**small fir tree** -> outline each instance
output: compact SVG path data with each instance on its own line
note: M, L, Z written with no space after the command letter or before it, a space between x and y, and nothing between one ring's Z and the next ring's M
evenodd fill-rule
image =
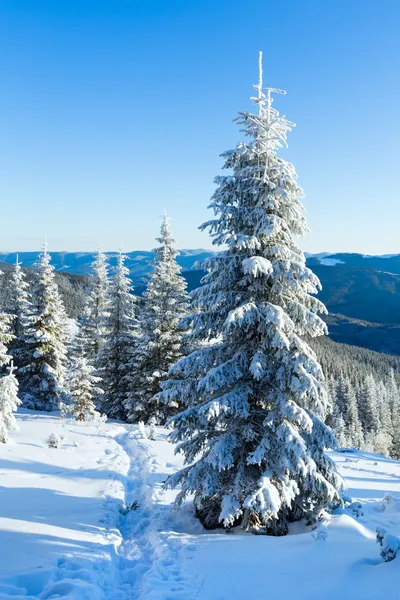
M33 308L30 300L29 287L17 255L15 265L9 281L9 287L8 310L12 317L12 323L11 332L14 337L9 346L10 353L13 357L14 363L18 370L27 363L29 354L28 351L28 331L33 321ZM19 375L17 369L17 379Z
M109 303L108 290L109 286L108 273L107 258L105 254L101 252L99 248L92 266L92 274L90 279L89 290L83 314L80 318L80 326L84 343L84 352L87 359L95 364L105 340Z
M8 353L8 348L14 337L11 331L12 316L4 312L0 312L0 441L4 443L8 440L8 432L15 429L15 420L13 414L19 404L18 395L18 384L14 374L14 368L11 357ZM7 372L7 366L11 364ZM0 275L4 274L0 270Z
M71 400L70 413L77 421L85 421L93 419L96 413L95 399L101 397L103 390L98 386L101 382L101 378L95 376L95 368L89 364L82 347L80 354L78 350L74 358L69 375L69 392Z
M15 368L11 360L11 364L8 368L8 373L0 377L0 442L5 443L7 442L9 432L16 429L16 421L13 413L16 411L20 401L18 397L18 382L14 374Z
M250 531L287 534L289 521L305 517L313 519L329 506L340 503L341 478L324 448L336 447L336 440L323 421L328 405L322 370L304 336L315 337L326 333L326 326L317 313L326 309L313 295L320 286L318 279L306 266L304 255L295 240L307 231L301 196L294 167L276 154L292 125L272 107L271 93L280 91L262 87L261 66L257 98L258 114L242 113L238 119L249 139L224 155L226 168L232 170L232 174L217 178L217 188L211 204L217 218L201 226L210 230L215 245L228 248L203 263L207 273L204 286L193 292L194 314L190 316L191 340L201 347L173 366L158 399L166 403L176 402L185 408L171 420L174 428L171 437L185 457L186 466L167 480L167 487L182 486L177 498L178 506L190 494L194 494L194 506L205 527L231 526L239 522Z
M106 323L106 332L105 341L97 360L97 374L101 377L104 393L101 400L101 406L104 413L109 417L126 420L125 408L125 401L132 385L132 359L136 342L137 322L134 309L135 299L131 292L133 288L129 276L129 271L124 265L125 257L120 251L109 291L109 311Z
M379 411L377 399L377 386L374 378L370 373L365 379L363 384L359 390L358 397L358 401L359 413L364 435L364 449L371 451L374 451L374 444L379 428Z
M400 417L400 393L395 376L393 368L390 371L389 379L386 386L387 394L387 398L391 416L391 420L394 428L395 427L395 423L399 421Z
M14 338L14 336L11 330L13 319L12 315L3 311L0 311L0 375L5 372L5 367L11 362L11 357L8 353L8 348L12 342ZM4 273L0 271L0 277Z
M393 426L391 418L391 412L388 394L388 391L383 381L379 381L376 386L379 424L378 430L374 446L374 451L385 455L389 455L391 449L393 436Z
M340 448L345 448L352 444L350 443L347 434L347 429L343 418L341 414L334 408L333 415L332 428Z
M145 302L140 317L140 336L134 359L135 375L133 389L126 402L128 419L131 423L141 421L154 424L165 424L168 418L177 412L178 404L168 404L158 402L153 398L161 389L160 385L167 377L169 369L185 354L184 341L185 330L180 324L188 309L188 297L186 293L186 283L181 274L181 269L175 260L178 254L174 247L174 240L171 234L168 218L165 214L161 228L161 235L157 240L160 245L154 249L155 254L154 267L144 298Z
M337 383L335 411L339 414L343 421L345 429L346 445L361 449L363 442L363 432L359 417L357 399L354 389L350 381L341 374Z
M398 387L393 369L391 370L387 388L388 394L388 399L391 413L392 427L392 442L390 452L391 456L397 459L400 459L400 391Z

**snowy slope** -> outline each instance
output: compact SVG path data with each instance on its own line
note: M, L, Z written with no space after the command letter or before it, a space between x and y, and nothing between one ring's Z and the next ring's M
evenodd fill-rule
M9 444L0 447L0 599L5 600L63 598L70 600L250 600L254 598L316 600L400 599L400 556L390 563L383 563L375 539L376 526L381 526L400 537L400 502L382 501L386 492L400 499L400 463L383 457L362 453L334 454L354 501L360 502L326 519L317 533L300 524L294 524L290 535L282 538L204 531L187 506L180 512L171 512L171 506L175 493L162 491L163 480L181 464L161 428L156 441L142 440L137 427L106 423L99 429L63 422L55 415L23 411L18 416L20 431L13 434ZM63 446L57 449L47 448L46 440L51 432L67 436Z

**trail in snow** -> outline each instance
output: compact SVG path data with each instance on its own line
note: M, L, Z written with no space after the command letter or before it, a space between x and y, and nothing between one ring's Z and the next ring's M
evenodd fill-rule
M192 597L191 582L182 571L182 566L185 562L184 557L190 556L195 548L190 537L203 530L188 510L177 513L171 511L171 503L175 494L162 489L163 484L169 473L174 471L176 461L171 444L166 441L166 432L161 432L157 443L158 457L152 451L153 444L142 439L139 430L136 428L117 439L131 460L131 467L127 477L126 500L127 512L120 518L120 530L124 540L121 549L121 575L127 594L133 600L140 599L153 600L184 600Z
M23 411L18 416L20 430L7 446L0 446L0 535L3 543L0 552L0 600L67 598L71 600L117 600L191 598L190 585L181 568L185 554L192 554L194 546L189 542L190 532L200 532L201 528L189 512L171 513L170 506L175 494L162 491L162 484L168 474L176 469L176 458L164 432L160 431L160 440L155 443L141 439L138 427L107 423L98 430L94 427L62 421L55 415ZM48 449L46 442L51 432L67 437L60 449Z

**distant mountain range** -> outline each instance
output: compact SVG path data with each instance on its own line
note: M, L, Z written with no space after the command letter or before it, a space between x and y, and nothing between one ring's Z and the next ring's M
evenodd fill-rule
M50 252L53 264L56 270L66 273L89 275L91 271L91 266L96 253L86 252ZM136 281L150 273L152 268L151 263L155 256L153 252L149 251L134 251L125 253L127 257L126 265L129 269L133 280ZM196 261L200 261L213 254L213 252L202 249L184 249L179 251L178 262L184 271L192 269ZM18 257L23 266L27 268L34 267L38 257L39 252L19 252ZM10 264L15 264L17 253L0 253L0 261ZM111 266L115 266L118 254L117 252L106 252Z
M326 304L330 314L327 319L331 337L336 341L357 345L377 351L400 355L400 254L380 256L369 256L352 253L320 254L307 254L307 264L320 278L323 288L318 297ZM83 252L51 252L52 260L56 270L68 274L89 275L95 253ZM127 254L127 263L137 294L143 293L148 275L151 271L154 254L148 251L134 251ZM199 286L204 272L195 269L195 264L214 254L212 251L201 249L185 249L180 251L178 261L188 282L189 291ZM23 252L18 255L24 267L33 267L37 259L37 253ZM16 253L0 253L0 261L10 264L15 263ZM115 265L117 253L108 253L110 265Z
M365 268L400 275L400 254L377 256L371 256L353 253L322 253L314 254L306 253L307 263L310 266L318 265L331 267L344 266L358 268ZM52 262L56 270L76 274L89 275L95 253L89 252L51 252ZM126 253L128 266L132 276L136 278L148 274L151 270L151 262L154 257L154 252L137 250ZM202 249L181 249L177 260L184 271L192 269L195 263L201 261L215 253L213 251ZM18 256L24 267L33 267L38 257L39 252L19 252ZM17 253L0 253L0 261L10 264L15 264ZM107 252L111 265L116 264L117 252Z
M400 274L400 254L383 255L379 256L364 255L355 253L339 253L331 254L327 253L313 254L306 253L307 261L309 265L317 264L325 266L336 266L340 265L350 267L365 268L397 274Z

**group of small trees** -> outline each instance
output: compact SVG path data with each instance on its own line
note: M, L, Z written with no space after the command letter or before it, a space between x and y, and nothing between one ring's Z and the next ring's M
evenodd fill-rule
M162 224L159 245L155 250L154 267L142 303L132 294L133 288L125 262L125 256L120 252L113 275L109 278L106 256L99 252L94 263L87 304L79 326L82 339L83 355L88 365L94 367L97 378L97 404L107 416L133 423L141 421L151 424L165 424L168 418L178 407L171 409L157 403L153 398L160 390L160 384L167 376L169 369L185 352L183 338L185 332L180 323L188 308L188 297L186 293L186 284L176 260L177 254L171 234L168 218L165 214Z
M25 407L41 410L54 410L62 404L64 414L69 412L80 421L92 419L98 409L110 417L132 422L144 421L151 424L163 424L174 411L158 405L153 399L173 363L182 356L184 331L179 325L188 308L186 284L176 260L177 253L170 231L168 217L165 215L155 253L154 268L142 306L132 292L132 284L125 263L126 258L120 251L114 271L110 274L106 255L99 250L94 261L85 308L74 327L72 319L68 319L54 278L54 271L46 247L39 258L34 285L29 287L18 258L11 277L7 312L0 314L0 370L14 360L16 376L12 367L0 382L0 421L5 432L13 426L12 413L21 399Z
M333 409L328 421L334 432L340 446L344 447L349 446L368 451L381 453L397 458L399 454L400 412L400 394L393 369L385 382L375 380L372 374L368 374L360 385L355 385L341 373L336 380L332 379L328 380L328 389Z
M2 430L1 441L6 441L8 432L14 425L12 414L21 399L25 405L33 408L51 410L57 407L60 402L65 373L66 347L68 338L67 317L54 278L54 270L50 263L50 257L45 246L37 264L36 277L33 289L29 291L23 272L17 258L10 284L9 305L6 312L1 313L0 324L0 340L1 344L0 367L1 378L0 383L0 426ZM4 367L11 365L7 373ZM14 374L14 365L17 370Z

